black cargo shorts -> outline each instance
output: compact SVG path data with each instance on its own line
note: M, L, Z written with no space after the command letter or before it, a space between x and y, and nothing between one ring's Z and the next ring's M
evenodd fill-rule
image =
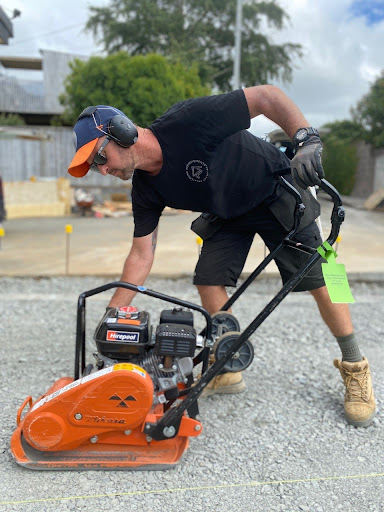
M206 237L201 235L204 240L201 253L195 270L193 282L196 285L212 285L235 286L242 271L255 235L259 234L270 251L274 249L288 233L265 204L261 204L242 216L227 220L220 219L216 229ZM284 247L275 258L283 283L287 282L292 275L307 261L310 255L289 247ZM321 267L321 260L319 260L293 291L303 291L316 289L325 285ZM314 221L293 236L293 240L311 247L316 248L320 246L322 239L317 225ZM255 262L255 269L259 263Z

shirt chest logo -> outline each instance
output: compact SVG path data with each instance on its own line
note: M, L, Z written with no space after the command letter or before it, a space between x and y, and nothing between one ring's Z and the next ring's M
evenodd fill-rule
M187 163L186 168L186 172L187 176L191 181L198 182L204 182L207 178L209 174L209 170L207 165L203 161L197 160L192 160Z

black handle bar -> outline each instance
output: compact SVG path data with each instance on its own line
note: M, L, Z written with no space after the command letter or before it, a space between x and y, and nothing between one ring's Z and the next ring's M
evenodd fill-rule
M327 241L331 246L335 242L339 233L340 226L345 218L345 212L340 195L336 189L336 188L323 178L318 185L320 189L321 189L330 196L333 202L333 209L331 219L332 229ZM304 203L303 205L300 192L283 177L290 174L290 168L285 168L274 173L275 180L288 192L294 197L296 204L295 221L297 215L300 219L304 212L305 208Z

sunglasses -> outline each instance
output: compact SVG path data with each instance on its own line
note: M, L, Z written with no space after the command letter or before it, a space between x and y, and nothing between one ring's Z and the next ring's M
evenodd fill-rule
M90 166L90 170L94 172L100 173L100 171L98 167L98 165L105 165L107 162L107 158L102 153L104 150L106 146L110 141L111 140L110 138L106 138L106 139L102 144L98 151L94 157L92 164Z

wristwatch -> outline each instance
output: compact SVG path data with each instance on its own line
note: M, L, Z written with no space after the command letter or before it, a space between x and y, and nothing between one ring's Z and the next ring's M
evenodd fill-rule
M312 135L319 137L319 133L317 129L310 127L304 127L306 128L301 128L297 130L292 139L294 146L297 147L309 139Z

